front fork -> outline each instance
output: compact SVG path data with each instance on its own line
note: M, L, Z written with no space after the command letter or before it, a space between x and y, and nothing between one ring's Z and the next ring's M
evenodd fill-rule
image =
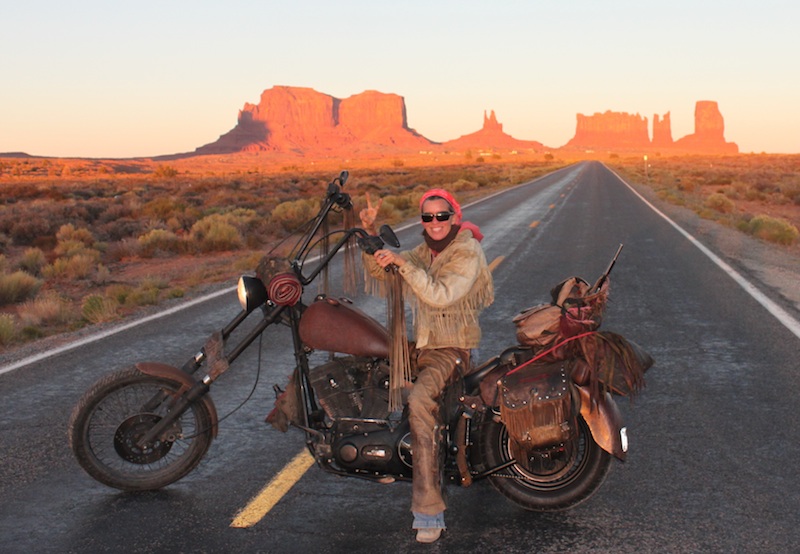
M220 341L218 352L222 353L222 345L231 334L246 318L248 314L243 310L224 328L210 337L206 347L184 364L181 369L163 364L141 363L136 367L144 373L156 376L168 376L181 383L180 395L174 398L166 415L144 434L140 438L136 445L143 448L166 435L176 422L194 402L208 393L211 384L225 372L233 361L239 357L269 326L277 322L285 322L283 315L284 307L268 303L264 308L264 318L226 355L217 360L212 360L209 371L201 380L193 380L188 377L196 372L208 358L209 350L217 350L208 347L212 340ZM166 400L164 393L149 400L143 407L142 411L152 411L153 407Z

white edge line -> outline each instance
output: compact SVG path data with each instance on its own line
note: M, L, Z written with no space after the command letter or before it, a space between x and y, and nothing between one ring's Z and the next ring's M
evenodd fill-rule
M236 287L230 287L186 302L168 309L118 326L89 336L71 343L28 357L1 368L0 375L53 356L108 337L135 327L178 312L193 306L234 291Z
M606 167L610 171L642 201L683 235L702 252L725 272L783 325L798 338L800 338L800 323L785 310L762 292L727 263L720 258L698 240L657 208L610 168Z

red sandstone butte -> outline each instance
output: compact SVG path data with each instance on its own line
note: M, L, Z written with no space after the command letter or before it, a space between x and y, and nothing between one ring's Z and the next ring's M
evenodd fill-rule
M672 137L670 115L669 111L661 118L656 114L653 119L653 137L651 142L648 133L647 118L622 112L607 111L589 116L577 113L577 123L575 136L562 148L590 150L596 149L645 152L655 150L672 153L693 154L729 154L738 152L738 146L734 143L726 142L724 138L724 122L716 101L697 101L695 112L695 133L674 141Z
M442 143L442 147L448 150L466 150L470 149L483 150L523 150L527 149L538 151L545 148L541 142L520 140L513 137L504 132L502 124L498 122L494 111L492 110L488 118L484 110L484 120L482 129L473 133L461 136L460 138Z
M277 86L263 91L258 105L247 103L239 113L237 126L214 142L196 149L195 154L219 154L252 151L269 151L306 155L389 150L394 151L428 149L433 143L407 126L405 103L401 96L369 90L342 100L304 87Z
M673 145L673 140L671 130L671 125L670 112L668 112L660 119L658 114L654 114L653 121L652 144L653 148L671 148Z
M724 121L716 101L697 101L695 111L695 132L675 141L673 149L680 152L687 153L722 154L733 154L738 153L738 144L731 142L726 142L724 138Z
M564 148L597 149L639 150L650 148L650 143L647 118L638 114L634 115L622 112L613 112L609 110L603 113L596 113L591 116L576 114L577 122L575 136L566 144Z

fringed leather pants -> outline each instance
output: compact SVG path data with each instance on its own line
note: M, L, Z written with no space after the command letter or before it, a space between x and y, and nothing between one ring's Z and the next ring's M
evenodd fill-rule
M440 479L441 473L439 452L442 426L439 411L439 400L442 392L447 385L453 382L459 370L465 371L469 363L469 350L456 348L440 348L418 350L417 365L419 372L408 398L408 402L413 464L412 501L412 511L428 515L435 515L444 511L446 507L443 497Z

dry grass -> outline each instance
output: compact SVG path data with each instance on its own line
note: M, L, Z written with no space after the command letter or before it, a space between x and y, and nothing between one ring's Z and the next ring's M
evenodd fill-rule
M769 155L764 154L715 157L686 156L682 157L649 157L646 168L642 157L612 160L607 163L631 181L649 186L664 200L692 209L702 217L714 220L769 242L800 250L799 232L800 226L800 155Z

